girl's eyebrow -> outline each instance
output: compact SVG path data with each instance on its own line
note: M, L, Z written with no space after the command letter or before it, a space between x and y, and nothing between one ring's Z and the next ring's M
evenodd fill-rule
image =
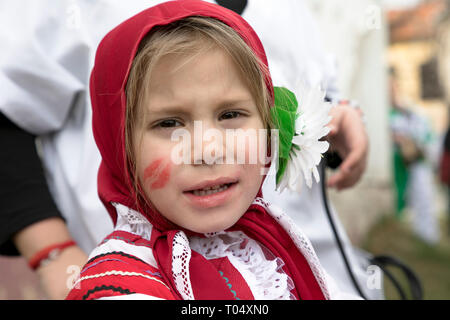
M248 105L249 103L253 103L253 99L250 97L248 98L242 98L226 100L218 104L218 109L230 107L235 107L238 105Z
M153 116L170 115L182 115L187 116L192 113L191 109L178 105L174 105L172 106L168 105L152 109L148 109L148 114ZM241 105L245 106L254 103L252 98L243 98L229 99L218 102L215 106L215 110L221 110L227 108L232 108Z
M175 114L180 115L188 115L190 114L189 110L180 106L164 106L166 107L161 107L155 110L153 109L147 110L147 113L154 116L167 115Z

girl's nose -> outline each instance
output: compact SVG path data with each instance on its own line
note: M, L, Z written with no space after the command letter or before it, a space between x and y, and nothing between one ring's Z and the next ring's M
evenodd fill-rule
M193 156L193 164L208 164L206 165L220 164L224 164L225 146L224 144L225 140L224 132L211 123L206 121L194 121L193 149L191 153Z

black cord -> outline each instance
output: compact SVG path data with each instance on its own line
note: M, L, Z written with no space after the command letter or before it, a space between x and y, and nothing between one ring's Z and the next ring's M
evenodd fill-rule
M386 266L391 265L396 267L400 269L405 275L408 281L411 291L412 299L417 300L422 300L424 292L421 284L417 275L413 271L412 269L407 266L400 260L391 256L381 255L375 257L371 259L371 263L372 263L378 266L386 273ZM391 280L396 287L399 292L404 300L407 299L405 294L400 292L399 287L395 284L392 278Z
M367 300L367 298L360 287L351 267L347 256L344 250L344 246L343 245L332 216L328 201L325 182L326 180L326 172L325 172L327 161L325 156L320 165L321 177L321 187L323 202L327 216L338 246L345 265L352 282L359 294L363 299Z
M376 261L376 258L374 258L370 260L372 264L377 265L383 272L383 274L387 276L397 290L400 296L400 299L403 300L407 300L406 294L404 292L399 283L392 274L386 267L385 265Z
M320 165L322 197L326 213L332 230L348 273L354 286L363 299L367 299L360 286L352 270L341 239L339 235L333 218L330 209L328 202L328 198L326 190L326 167L337 168L342 161L337 154L331 154L327 153L322 161ZM406 294L397 280L387 268L387 264L400 268L406 276L411 290L412 298L418 300L423 299L423 290L419 279L413 271L398 259L390 256L380 255L369 259L370 263L378 266L389 279L397 290L402 300L407 300Z

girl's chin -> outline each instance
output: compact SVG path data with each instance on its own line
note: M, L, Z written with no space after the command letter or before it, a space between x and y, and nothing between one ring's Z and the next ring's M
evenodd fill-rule
M235 211L231 208L222 208L219 212L201 213L203 214L194 213L194 216L190 215L189 219L183 225L184 228L196 233L204 234L205 233L211 233L223 231L228 229L231 227L241 218L242 214L232 217L230 215L230 211Z
M237 221L232 221L234 222L223 224L216 224L209 226L201 226L190 228L185 228L193 232L201 234L212 233L224 231L228 229L234 225Z

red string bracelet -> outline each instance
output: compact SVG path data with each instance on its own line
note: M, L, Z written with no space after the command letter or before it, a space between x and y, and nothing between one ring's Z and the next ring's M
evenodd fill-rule
M59 244L51 245L37 252L28 262L29 267L33 270L35 270L39 267L44 265L50 262L58 257L64 249L71 246L76 245L76 241L71 240Z

